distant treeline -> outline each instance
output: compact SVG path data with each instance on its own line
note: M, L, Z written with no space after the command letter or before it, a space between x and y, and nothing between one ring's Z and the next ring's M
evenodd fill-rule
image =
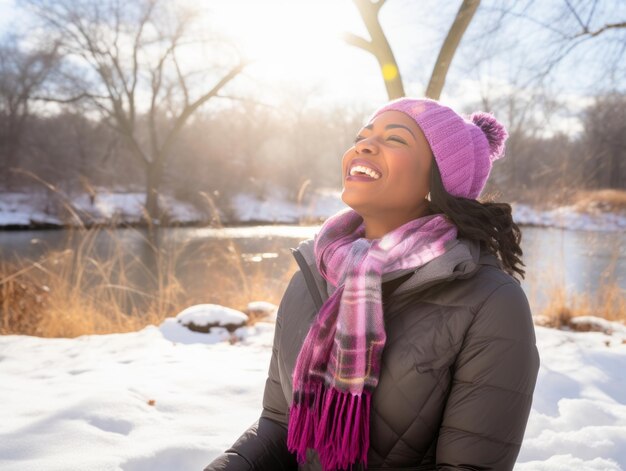
M253 104L237 103L233 107L211 112L199 112L182 132L167 163L161 190L184 200L193 200L200 191L225 197L245 190L262 196L270 187L285 187L294 198L306 181L309 188L341 186L341 158L368 114L363 111L336 108L290 113ZM520 129L511 129L505 157L496 164L487 189L502 192L509 198L537 191L542 195L551 190L610 188L623 190L626 186L626 98L623 94L599 98L580 115L583 131L577 138L562 134L546 137ZM29 115L25 120L20 145L8 161L11 136L7 113L0 108L0 165L2 169L2 190L26 190L41 186L33 174L69 193L85 191L89 186L142 189L145 185L145 171L130 155L120 136L108 127L77 112L65 111L51 116Z
M253 104L236 103L232 107L210 112L197 112L182 131L173 148L166 165L161 191L170 192L183 199L191 198L199 191L229 195L245 191L263 195L268 188L278 186L289 189L294 198L305 181L308 187L341 185L341 157L350 146L364 119L364 113L343 109L312 110L297 114ZM124 140L106 125L77 112L66 111L50 116L30 115L25 120L19 147L11 156L6 152L12 138L8 130L7 115L0 110L0 165L3 169L1 190L21 191L42 186L34 175L68 193L85 191L86 186L101 186L113 188L131 188L142 191L145 186L145 170L137 160L132 158Z
M60 190L67 196L101 187L145 192L146 213L152 221L160 216L158 194L168 193L191 202L212 194L218 206L227 202L230 195L244 191L264 195L271 188L286 188L291 198L304 197L317 187L341 187L341 158L367 117L380 104L365 95L360 105L312 105L324 101L323 92L302 83L255 82L254 74L247 75L249 60L237 52L236 42L210 30L196 7L163 0L119 1L27 0L19 2L32 25L26 30L10 24L8 32L0 37L0 191ZM480 103L467 103L464 112L483 110L494 113L507 127L510 134L505 158L497 162L483 195L494 193L503 200L563 201L580 189L623 189L626 185L626 96L620 81L599 82L589 103L581 107L580 99L549 90L551 81L516 84L513 76L504 87L480 86ZM620 43L625 24L610 22L596 30L583 23L570 3L558 15L569 20L574 32L584 25L581 33L563 34L555 43L569 52L572 38L601 35L609 53ZM619 47L600 70L605 75L619 77L623 47ZM556 63L549 61L535 71L537 77L546 77ZM581 129L580 133L555 133L556 129ZM402 87L411 95L419 94L412 76L412 90ZM376 2L369 13L375 15L384 2ZM444 82L440 77L438 86L437 97ZM553 59L558 62L564 57L559 53ZM592 5L588 23L596 9ZM504 40L492 39L498 46ZM273 103L264 102L269 95Z

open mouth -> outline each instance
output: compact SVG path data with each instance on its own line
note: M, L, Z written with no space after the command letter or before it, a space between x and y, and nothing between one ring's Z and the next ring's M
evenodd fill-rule
M365 159L357 158L351 161L346 178L347 181L353 181L372 182L380 179L383 175L379 168Z
M378 172L370 168L363 165L357 165L352 166L346 179L350 179L350 177L355 177L356 179L377 180L381 178L381 174Z

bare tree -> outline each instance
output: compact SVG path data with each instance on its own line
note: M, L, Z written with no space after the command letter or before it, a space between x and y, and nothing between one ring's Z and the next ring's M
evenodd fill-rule
M626 134L626 94L613 92L596 98L594 103L585 110L583 115L584 131L582 142L585 153L588 157L587 168L587 175L592 179L594 184L602 188L622 189L626 188Z
M390 45L384 33L378 17L380 10L385 3L385 0L375 2L368 0L353 0L356 6L372 39L369 40L352 33L344 33L344 39L347 43L360 48L374 55L379 64L389 99L405 96L404 87L397 63Z
M605 38L610 34L614 35L611 42L605 42L604 46L609 55L614 54L614 62L616 66L622 59L626 50L626 12L622 5L621 12L616 9L615 14L623 16L617 18L611 15L611 10L606 11L603 19L598 22L596 16L601 2L597 0L581 2L574 0L564 0L565 10L561 15L565 20L560 24L567 25L575 24L564 30L555 31L561 36L562 47L558 48L562 51L554 55L554 59L548 63L548 72L553 64L561 60L582 44L590 40L594 40L601 35ZM602 6L606 9L606 1Z
M525 75L528 86L542 86L546 80L555 75L558 67L569 59L580 67L585 76L591 78L596 94L599 86L598 82L610 77L614 83L607 88L623 87L624 83L623 77L626 72L624 57L626 53L626 3L595 0L563 0L549 3L532 0L525 2L516 2L512 0L502 0L499 6L491 6L490 10L496 13L499 18L491 23L495 25L490 36L492 43L502 42L514 30L534 39L525 46L521 40L515 49L504 53L510 54L511 59L522 58L527 68ZM511 38L513 42L520 38ZM574 75L571 79L580 79ZM539 49L537 43L542 44Z
M29 104L33 94L39 92L44 82L58 62L58 43L52 42L41 48L26 50L20 46L20 38L14 35L5 37L0 44L0 165L4 170L0 174L1 181L8 190L12 189L14 180L10 171L18 166L18 156L29 112Z
M460 7L440 50L426 91L426 96L437 100L441 94L449 68L463 36L473 17L480 3L480 0L464 0Z
M389 99L393 99L405 96L404 85L391 47L387 39L379 20L379 13L386 0L353 0L363 20L371 39L369 40L352 33L344 33L344 40L348 43L364 50L374 55L378 61L386 88ZM426 89L426 96L435 99L440 97L448 70L460 42L480 3L480 0L464 0L458 11L439 52L430 80Z
M146 211L153 222L162 218L158 203L158 196L167 160L171 157L174 142L194 113L218 93L245 68L247 62L239 58L235 65L207 70L201 61L188 59L190 54L197 53L201 47L208 47L208 40L193 35L193 22L197 17L195 13L163 0L140 0L129 3L112 0L77 2L69 0L24 0L42 22L44 34L60 37L68 65L62 85L54 96L43 98L65 103L81 102L86 103L120 134L136 160L144 167L146 176ZM205 84L215 75L219 76L210 87Z

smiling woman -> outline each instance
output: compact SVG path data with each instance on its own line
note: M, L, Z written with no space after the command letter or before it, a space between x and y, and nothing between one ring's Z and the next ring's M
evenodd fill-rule
M429 214L429 206L426 197L428 192L432 155L427 140L416 122L403 112L391 110L378 117L362 129L356 139L353 147L347 150L343 157L344 190L341 197L345 203L359 213L365 221L367 239L379 238L391 230L413 219ZM368 170L374 172L374 178L367 174ZM385 213L385 219L380 218L381 213Z
M512 221L510 204L477 201L495 161L503 156L506 130L492 115L479 112L465 118L435 100L402 98L384 105L373 114L342 158L343 200L350 207L328 218L314 238L301 242L293 252L300 269L293 276L278 308L273 350L260 418L224 453L207 466L204 471L263 470L468 470L512 470L522 443L539 368L539 357L529 303L514 273L524 274L520 267L520 228Z

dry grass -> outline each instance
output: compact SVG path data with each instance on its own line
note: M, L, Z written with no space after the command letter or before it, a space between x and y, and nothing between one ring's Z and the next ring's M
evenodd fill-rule
M91 229L83 227L67 229L64 249L49 252L36 261L20 259L14 262L0 262L0 334L19 334L46 337L73 337L90 334L101 334L137 331L148 325L158 325L165 319L194 304L215 303L245 311L249 301L262 300L278 304L296 264L294 259L289 268L273 275L270 281L258 263L245 267L238 245L232 240L227 241L227 248L206 253L183 257L187 244L178 244L172 239L164 243L151 227L144 233L139 229L128 229L143 253L131 253L119 234L117 221L113 221L107 228ZM97 249L96 239L104 232L112 245L106 254ZM180 273L185 271L185 263L195 263L203 270L184 280Z
M75 337L81 335L136 331L148 325L158 325L167 317L173 316L188 306L203 303L214 303L245 311L250 301L263 300L278 304L291 275L298 267L290 256L291 266L269 273L259 264L245 264L239 247L232 238L218 247L203 243L201 252L183 256L187 244L163 243L150 227L144 236L140 230L130 229L148 252L153 263L144 265L145 255L130 254L126 243L118 237L117 221L112 221L107 228L91 229L82 226L67 230L65 249L49 252L38 261L23 259L13 263L0 262L0 334L22 334L46 337ZM549 303L539 312L534 312L539 323L555 327L569 326L573 317L591 315L622 322L626 322L626 298L610 272L604 273L598 292L567 296L563 279L552 273L534 271L530 299L536 286L549 286ZM626 209L626 192L608 191L580 192L576 203L587 207L597 201L603 201L615 208ZM109 254L99 255L96 250L96 236L104 230L113 244ZM211 198L205 195L212 211L215 227L223 227ZM186 278L176 273L193 273ZM617 263L615 257L610 266L615 267ZM137 283L137 277L142 278L145 283ZM152 289L142 288L146 282Z
M178 307L182 300L184 291L178 281L170 275L169 257L159 258L154 271L149 272L142 267L138 256L125 256L120 240L110 237L115 245L108 256L95 255L95 241L99 230L79 228L68 230L65 249L48 253L39 261L19 260L11 264L3 263L0 269L0 300L2 304L1 334L25 334L46 337L74 337L79 335L134 331L148 324L157 323ZM137 267L145 273L158 288L158 295L152 295L140 289L130 280L129 273Z
M605 270L599 276L598 289L594 292L567 293L562 275L557 274L554 269L534 276L533 285L538 282L547 287L548 302L539 310L533 313L537 324L556 328L568 327L575 328L575 324L571 322L573 318L583 316L595 316L611 321L626 323L626 294L616 281L615 270L619 261L619 252L615 251Z
M572 203L578 211L590 213L599 212L626 212L626 191L622 190L605 189L603 190L587 191L581 190L576 193Z
M521 202L531 205L541 210L550 210L562 206L573 206L578 212L594 214L600 212L626 212L626 191L614 189L582 190L574 188L563 187L557 188L550 187L542 191L538 189L516 191L513 197Z
M508 189L501 191L505 196L498 196L497 201L511 200L530 205L532 207L542 211L547 211L557 207L569 204L573 196L573 191L566 187L550 187L552 188L540 189L533 188L531 189L526 188Z
M591 295L587 293L568 295L563 287L555 287L549 291L550 300L543 308L537 316L536 324L557 328L568 327L573 329L575 325L571 322L573 318L581 316L594 316L617 322L626 323L626 298L621 288L615 282L601 287L599 291Z
M626 191L613 189L583 190L567 187L551 187L543 190L536 188L524 190L518 190L509 194L509 198L532 206L538 209L546 211L563 206L573 206L578 211L582 213L613 212L626 212ZM501 198L501 193L495 193L496 199Z
M537 289L545 290L549 300L542 308L533 313L538 324L554 327L572 327L571 318L582 316L594 316L613 321L626 323L626 294L616 281L615 269L620 262L619 250L612 254L603 273L599 277L599 289L594 292L568 293L565 287L565 281L562 273L557 273L557 267L543 271L535 270L526 270L531 279L529 288L531 304ZM560 205L572 205L576 210L584 213L613 212L626 212L626 191L609 189L601 190L562 190L549 196L536 194L538 208L542 206L539 200L544 199L543 206L547 209Z
M151 324L156 325L191 305L208 302L225 305L245 312L248 303L253 300L263 300L278 304L291 275L297 269L293 258L290 267L271 274L258 263L245 266L240 249L234 240L226 240L226 250L217 250L210 245L203 244L205 252L184 257L186 263L197 263L206 267L207 276L195 281L178 279L176 269L181 260L186 245L157 246L154 242L143 240L157 254L154 266L146 267L137 255L128 257L128 250L112 229L107 230L114 245L107 256L95 255L96 230L68 230L67 249L50 252L36 262L24 260L12 264L0 262L0 334L22 334L46 337L74 337L87 334L102 334L135 331ZM538 324L558 328L571 325L572 317L593 315L614 321L626 322L626 298L623 291L612 278L611 270L606 270L597 293L567 294L563 281L556 273L534 273L531 295L535 284L548 285L548 302L539 312L534 312ZM142 290L134 280L137 273L148 279L154 290ZM251 324L259 319L253 316ZM188 266L182 265L183 274Z
M108 257L96 256L94 242L97 230L79 230L81 242L73 249L70 241L77 233L68 238L68 249L51 252L38 261L22 260L15 263L0 263L0 334L21 334L45 337L74 337L87 334L100 334L136 331L148 325L158 325L167 317L175 315L190 305L205 303L222 304L245 312L249 301L262 300L278 304L294 267L272 280L268 280L258 264L245 268L235 243L231 241L233 249L202 260L207 272L214 275L203 279L197 286L186 283L176 275L176 267L184 247L156 247L145 241L157 251L154 266L147 267L136 255L129 256L122 243L110 234L116 245ZM136 283L137 275L147 280L153 289L147 290Z

